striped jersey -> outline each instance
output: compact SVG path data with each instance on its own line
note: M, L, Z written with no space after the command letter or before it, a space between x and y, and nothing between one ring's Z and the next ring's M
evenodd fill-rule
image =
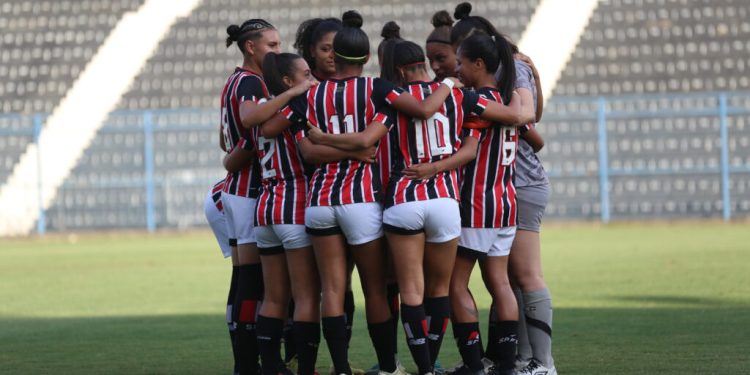
M518 132L516 127L505 127L494 123L491 127L479 130L481 134L476 159L467 164L463 170L463 182L461 192L461 207L462 227L479 228L495 228L515 226L517 217L516 193L514 185L515 159L518 140ZM502 99L499 91L493 88L483 88L477 91L482 96L490 100L502 103Z
M344 79L330 79L310 88L307 93L292 100L281 112L294 123L304 123L308 122L326 133L338 134L360 132L372 123L377 121L390 128L394 120L393 110L388 106L403 92L389 81L368 77L351 77ZM380 201L381 185L378 165L349 159L337 162L327 163L317 166L311 177L307 202L308 206L329 206ZM306 136L306 131L298 131L297 136L298 140Z
M269 94L262 77L256 73L238 67L228 79L222 91L221 98L221 125L227 152L231 152L242 140L249 138L249 132L242 126L239 112L240 104L246 100L251 100L257 103L266 98ZM227 174L224 192L234 195L245 197L256 198L260 184L260 176L258 172L259 167L256 160L251 165L239 171Z
M225 183L225 179L222 179L213 186L211 193L212 199L216 207L219 212L223 213L223 204L221 198L221 194L224 188Z
M260 127L254 128L250 133L256 149L262 179L260 193L256 206L256 225L295 224L304 224L304 211L306 196L307 180L305 174L305 168L296 142L294 133L299 130L299 123L292 126L274 138L266 138L260 135Z
M389 183L392 166L392 155L391 157L392 150L390 138L390 133L387 133L379 142L376 155L376 160L378 164L381 185L385 191ZM385 199L387 194L383 194L383 198Z
M480 97L476 92L454 89L437 112L427 120L415 119L403 113L398 114L396 124L390 133L392 149L393 168L385 202L386 207L408 202L442 198L452 198L458 200L460 192L458 174L456 170L445 171L425 180L414 180L404 176L402 171L413 165L434 162L450 157L461 147L464 118L469 115L480 115L486 107L487 99ZM437 82L414 82L404 88L419 100L423 100L441 85ZM478 138L478 132L474 136Z

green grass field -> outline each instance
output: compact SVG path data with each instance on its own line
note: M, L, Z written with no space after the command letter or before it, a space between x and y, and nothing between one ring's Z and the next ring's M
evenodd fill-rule
M86 235L78 237L52 236L42 239L0 240L0 374L229 374L231 357L224 319L224 306L230 269L208 232L191 233ZM732 224L695 222L678 224L550 225L543 232L543 249L546 277L554 298L554 352L558 371L563 374L647 374L750 373L750 228L747 223ZM355 322L355 334L350 355L353 365L366 368L375 362L365 324L363 303L360 297ZM454 364L458 357L449 331L440 358L445 367ZM489 300L476 278L474 292L486 318ZM327 349L321 345L318 367L325 374L329 364ZM415 369L401 339L401 358L409 369Z

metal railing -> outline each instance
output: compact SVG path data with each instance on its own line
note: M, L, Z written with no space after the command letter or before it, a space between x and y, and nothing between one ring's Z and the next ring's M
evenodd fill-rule
M750 92L705 93L654 95L634 95L610 97L555 97L549 101L539 128L548 145L541 155L551 179L596 179L598 196L591 190L581 198L596 208L588 215L563 214L558 216L589 219L595 217L605 223L613 220L611 191L613 179L620 178L628 179L687 176L713 176L720 181L721 216L725 221L733 218L732 178L750 178L750 148L744 146L750 138ZM132 172L124 177L80 178L75 176L96 172L97 164L82 160L58 193L58 197L51 207L42 207L41 187L44 182L44 166L40 165L35 182L29 182L30 189L36 188L39 214L36 232L42 234L48 230L82 229L88 220L73 220L78 215L92 215L98 211L115 211L119 208L143 213L142 219L126 222L110 216L102 226L96 218L88 221L97 223L97 228L144 227L151 232L162 227L177 227L201 225L203 221L201 202L210 185L225 175L220 166L221 153L217 146L217 114L215 109L120 111L112 113L97 137L116 136L133 138L121 145L98 143L85 152L90 155L113 155L118 152L143 155L135 162L121 167ZM664 166L658 162L661 157L658 150L652 156L654 163L640 167L611 165L613 160L626 165L629 158L641 158L636 152L629 156L613 146L619 141L644 142L682 136L687 133L679 129L652 136L631 132L624 136L617 130L626 125L637 128L639 122L656 124L653 129L676 119L685 123L700 121L702 125L693 127L697 135L708 139L708 145L716 144L719 151L718 163L691 167ZM2 145L37 142L46 115L0 114L0 140ZM61 202L84 189L109 192L103 204L87 207L72 207ZM556 155L550 148L572 140L597 149L595 154ZM16 161L25 148L7 146L0 151L5 170L0 176L0 184L4 184L12 169L7 167ZM596 159L596 170L560 167L555 161L566 158L572 160L584 159L591 166ZM595 123L596 135L570 132L568 124ZM142 205L110 202L116 194L130 188L130 201L142 201ZM551 203L575 205L577 201L561 196L553 196ZM180 137L190 133L191 147L180 147ZM184 162L197 152L202 154L192 163ZM738 198L750 205L750 193ZM708 208L701 216L712 216L717 213ZM120 168L115 164L106 166L108 172ZM730 134L742 141L730 144ZM712 146L705 151L707 155L714 155ZM36 151L44 152L43 144Z

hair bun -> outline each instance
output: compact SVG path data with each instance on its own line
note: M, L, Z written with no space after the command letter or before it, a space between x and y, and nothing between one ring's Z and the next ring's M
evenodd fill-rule
M363 19L361 15L357 11L353 10L349 10L344 13L342 17L342 22L345 27L361 28L363 24Z
M240 30L241 30L239 26L235 24L231 24L233 25L228 26L226 30L228 35L232 40L236 40L239 34Z
M450 15L446 10L437 11L433 16L431 20L431 24L436 28L446 26L453 26L453 19Z
M469 17L470 14L472 9L472 5L468 2L464 2L458 5L457 5L455 9L454 16L457 20L460 20Z
M401 39L400 32L400 26L394 21L388 21L383 27L381 32L381 36L386 40L391 39Z

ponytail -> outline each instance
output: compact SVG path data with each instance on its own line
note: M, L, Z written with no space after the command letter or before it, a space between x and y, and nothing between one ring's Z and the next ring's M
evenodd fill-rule
M488 35L483 32L479 32L465 39L460 45L461 54L470 60L475 61L481 58L484 61L487 72L494 75L498 70L500 74L497 81L497 87L501 94L504 103L509 103L514 88L516 75L515 65L513 55L513 50L510 43L502 36L498 34L494 35Z

